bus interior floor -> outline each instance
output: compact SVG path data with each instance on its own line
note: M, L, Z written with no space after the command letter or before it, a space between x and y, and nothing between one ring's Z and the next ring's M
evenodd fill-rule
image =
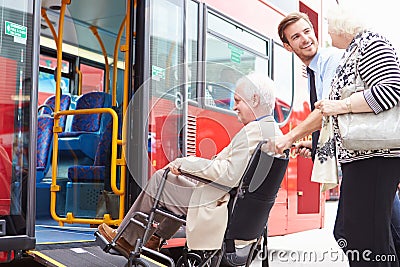
M88 225L82 224L78 224L59 226L57 222L51 219L42 219L36 221L35 229L36 235L36 245L53 244L61 243L80 242L92 242L95 240L94 233L98 228L93 228Z

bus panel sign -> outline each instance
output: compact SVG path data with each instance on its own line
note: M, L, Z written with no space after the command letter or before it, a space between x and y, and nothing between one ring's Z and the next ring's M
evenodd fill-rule
M27 27L22 25L17 24L9 21L5 21L5 34L7 35L14 36L14 41L16 42L25 44L26 43L27 35Z

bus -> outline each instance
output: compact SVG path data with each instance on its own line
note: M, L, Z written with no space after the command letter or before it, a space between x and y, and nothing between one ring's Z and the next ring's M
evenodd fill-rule
M274 116L284 134L306 118L310 111L305 66L292 54L285 50L277 34L277 26L282 18L291 11L302 11L309 15L321 43L325 42L326 27L322 15L322 1L298 0L279 1L275 0L222 1L214 0L41 0L17 0L2 2L0 57L2 65L0 123L1 180L3 185L0 190L0 258L3 263L29 256L44 265L55 262L69 266L87 265L94 266L108 266L103 258L103 265L94 263L103 253L95 248L93 233L101 222L117 226L152 173L177 157L193 155L210 158L226 146L241 127L233 110L233 89L238 78L251 72L261 72L273 79L278 89ZM297 157L292 151L288 168L269 219L268 232L269 236L282 235L323 227L325 194L320 192L320 185L310 182L312 160Z

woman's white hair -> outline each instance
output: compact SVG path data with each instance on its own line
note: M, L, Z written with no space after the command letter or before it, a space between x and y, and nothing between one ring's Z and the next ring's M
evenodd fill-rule
M247 90L244 90L245 97L249 100L254 95L258 95L260 98L260 105L266 109L266 114L272 114L275 106L275 84L267 75L258 73L251 73L239 79L236 84L237 87L242 86Z
M350 6L342 6L336 5L331 7L327 15L329 32L336 34L349 34L353 36L360 32L361 32L367 29L367 27L361 16L357 13L357 9L350 12Z

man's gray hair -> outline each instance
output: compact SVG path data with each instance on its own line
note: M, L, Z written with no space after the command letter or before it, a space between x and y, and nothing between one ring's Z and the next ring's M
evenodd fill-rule
M260 96L260 105L265 107L266 111L266 114L272 114L275 106L275 84L267 75L258 73L251 73L239 79L236 84L237 88L238 87L243 85L245 96L243 96L249 100L254 94Z

